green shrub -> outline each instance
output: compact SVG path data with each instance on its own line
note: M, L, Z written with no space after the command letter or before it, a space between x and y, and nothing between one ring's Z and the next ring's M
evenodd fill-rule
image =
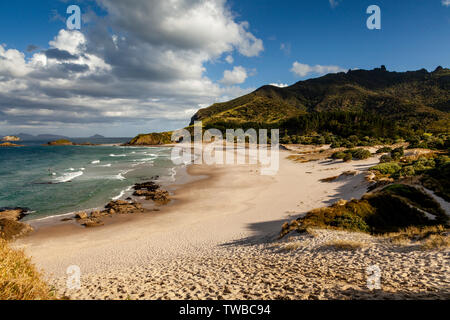
M398 163L394 162L390 162L386 163L381 163L369 169L372 170L378 171L382 174L394 174L400 171L401 170L401 166Z
M384 155L380 157L380 163L385 163L392 162L393 160L391 156L389 155Z
M346 153L344 152L336 152L332 154L331 158L336 159L343 159L346 155Z
M375 152L378 154L383 153L390 153L392 150L392 148L388 147L383 147L379 149Z
M340 202L328 207L313 210L309 212L302 218L297 219L296 225L305 228L312 227L331 228L376 233L395 232L410 227L422 227L438 225L446 225L448 218L437 202L429 196L418 189L407 185L399 184L393 184L373 194L367 194L359 200L354 200L344 203ZM436 216L436 220L430 220L424 215L422 210L430 213Z
M403 155L404 157L404 148L402 147L398 147L400 148L393 149L391 152L391 157L395 160L399 160Z
M348 162L352 160L353 157L351 153L346 153L343 159L344 162Z
M331 226L342 229L356 231L361 231L368 232L370 229L366 222L359 216L348 212L344 212L342 215L336 216L334 220L331 222Z
M350 150L350 152L352 156L353 159L362 160L369 158L371 155L370 151L367 150L362 148L360 148L358 149Z
M415 171L414 166L404 166L400 171L400 175L403 176L413 176L415 175Z

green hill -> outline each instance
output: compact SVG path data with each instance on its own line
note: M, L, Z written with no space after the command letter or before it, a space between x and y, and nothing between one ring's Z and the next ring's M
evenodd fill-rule
M373 70L356 70L326 75L322 77L299 82L291 86L283 88L264 86L251 93L225 103L217 103L207 108L199 110L191 120L191 125L196 121L201 120L206 128L215 127L219 129L227 128L248 127L259 128L263 127L284 129L290 135L324 131L339 135L346 136L353 134L378 136L387 134L386 130L399 135L398 129L418 130L426 127L429 131L440 132L448 132L450 104L450 69L439 67L431 73L424 69L407 72L390 72L383 66Z
M200 109L192 118L188 129L192 129L193 121L202 121L205 129L214 128L225 131L225 129L252 128L280 129L281 143L296 143L315 144L332 143L335 147L360 145L394 141L399 138L406 138L417 143L423 140L423 133L435 134L436 139L448 140L450 120L450 69L439 67L432 72L422 69L417 71L399 72L389 72L382 66L373 70L354 70L333 74L298 82L291 86L283 88L267 85L262 87L251 93L224 103L217 103L207 108ZM170 143L170 136L162 134L139 135L128 144L157 144Z

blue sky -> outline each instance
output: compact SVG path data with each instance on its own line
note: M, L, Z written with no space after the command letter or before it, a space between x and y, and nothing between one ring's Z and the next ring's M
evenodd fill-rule
M135 0L125 1L114 0L52 1L48 0L32 1L17 0L13 2L0 1L0 134L26 133L56 133L85 136L100 132L108 136L132 136L138 133L183 127L195 111L202 107L247 93L265 84L292 84L301 80L351 68L370 69L383 65L393 71L416 70L422 68L432 70L439 65L450 67L450 0L400 0L396 1L334 0L297 1L239 0L213 0L206 3L201 0ZM72 4L79 5L83 14L83 25L80 31L68 31L65 24L66 8ZM374 4L381 8L381 30L368 30L366 8ZM77 58L67 60L59 57L64 53ZM59 56L51 56L49 49L56 50ZM295 72L294 63L304 72ZM26 51L32 44L36 50Z
M343 0L332 9L328 1L297 1L241 0L230 3L233 9L240 17L250 22L253 33L264 40L265 51L257 59L241 57L236 58L236 63L257 69L257 76L248 78L248 84L258 86L273 82L279 82L291 84L311 76L299 77L289 71L294 60L311 65L338 65L345 69L351 68L370 69L385 64L389 70L402 71L424 68L432 71L437 65L450 65L450 7L443 6L440 0L353 1ZM377 4L381 8L382 30L368 30L366 26L366 8L372 4ZM212 67L210 73L216 78L221 76L220 71L222 66ZM289 47L288 53L280 50L281 44Z

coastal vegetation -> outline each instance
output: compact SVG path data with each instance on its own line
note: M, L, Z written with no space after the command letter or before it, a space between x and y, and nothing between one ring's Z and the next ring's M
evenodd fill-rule
M44 300L55 299L55 295L51 288L42 280L42 276L41 274L32 263L30 259L20 250L15 250L11 249L6 240L0 238L0 300Z
M446 151L436 152L432 152L416 156L398 157L394 154L402 151L394 149L389 157L390 161L386 161L386 158L381 157L379 164L369 169L375 173L377 180L382 180L391 179L393 180L405 178L415 178L425 187L433 191L439 196L450 202L450 156Z
M371 70L355 70L327 75L319 78L302 81L285 88L270 86L264 86L249 94L227 102L219 103L198 111L191 120L191 126L196 121L202 121L205 129L214 128L221 130L232 128L280 129L281 143L312 144L330 144L334 147L348 147L363 146L394 143L400 140L411 140L412 145L431 147L435 146L439 148L445 145L445 141L440 135L448 135L450 122L448 114L450 103L450 69L439 67L431 73L424 69L410 72L388 72L384 67ZM424 138L424 134L433 134L428 138Z
M280 129L280 142L284 144L329 144L334 148L344 147L351 148L384 144L389 145L400 142L409 142L412 147L424 147L432 149L450 148L448 140L450 121L449 115L450 97L450 69L439 67L432 72L422 69L417 71L401 72L388 72L384 66L373 70L352 70L298 82L291 86L283 88L266 85L251 93L227 102L217 103L207 108L201 109L193 116L187 129L191 130L196 121L202 121L204 130L214 128L223 132L227 129ZM131 145L152 145L172 143L169 132L163 133L141 134L128 143Z
M127 145L157 145L170 144L172 143L171 138L172 132L162 132L164 133L159 133L141 134L134 138L129 142L128 141Z
M353 159L357 160L361 160L368 159L371 155L370 151L367 150L362 148L357 148L359 149L350 149L333 153L331 156L332 159L343 159L344 161L348 161Z
M327 228L379 234L398 232L409 227L422 228L444 226L448 224L448 217L438 203L431 197L415 187L402 184L393 184L373 193L368 193L358 200L344 201L340 201L329 207L315 209L307 213L305 216L283 226L281 236L284 236L294 230L304 233L306 229L314 227L319 228Z

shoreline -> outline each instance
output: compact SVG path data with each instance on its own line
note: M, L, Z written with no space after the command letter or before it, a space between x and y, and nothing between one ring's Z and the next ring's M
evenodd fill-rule
M365 234L319 230L316 235L294 235L278 241L278 235L283 224L314 208L326 206L341 199L360 198L366 191L365 170L379 161L377 157L346 163L339 161L316 161L300 163L287 159L291 152L280 151L280 169L276 176L260 176L258 167L253 165L211 166L190 164L185 171L198 179L184 184L175 184L174 202L160 211L112 218L102 228L86 229L67 226L42 230L16 241L15 246L23 248L61 294L74 299L333 299L361 299L450 297L442 281L450 270L446 263L447 251L428 252L392 246L382 239ZM365 268L378 263L383 271L383 291L371 292L366 287ZM70 290L65 287L66 267L77 264L82 272L82 286L80 290ZM364 246L354 251L343 251L329 247L329 242L343 240L359 241ZM358 171L357 175L327 183L318 181L350 170ZM429 265L427 273L413 271Z
M57 206L51 211L46 208L43 209L30 203L23 204L19 201L9 203L4 208L17 207L27 209L29 214L24 217L21 221L31 224L41 221L52 221L59 224L59 220L82 211L92 211L100 209L110 201L121 200L132 196L133 191L132 188L134 184L144 178L134 179L134 173L131 171L140 171L145 170L146 166L152 166L153 161L148 161L156 155L151 154L148 159L141 159L144 161L133 160L132 164L124 164L129 167L124 170L120 168L121 164L118 164L119 168L111 173L111 177L106 177L109 179L125 180L123 184L113 189L105 185L106 191L103 195L85 203L80 200L79 202L71 202L72 205L66 205L60 208ZM67 169L60 169L57 173L61 176L56 179L53 177L48 178L47 175L42 175L42 181L38 180L29 183L30 185L37 184L61 185L64 189L63 183L70 182L74 179L85 174L85 168L96 171L96 167L111 167L111 164L105 165L98 165L99 160L93 161L89 160L87 163L79 164L84 167L76 170L72 167L79 168L72 164L68 165ZM172 172L170 171L171 167L167 166L169 172L161 172L166 169L161 169L160 172L148 175L145 179L150 180L156 180L159 185L166 186L172 184L174 176L184 174L182 166L172 165ZM122 153L132 153L132 155L140 152L130 152L135 148L116 145L114 150L123 150ZM163 150L158 147L135 147L146 151L143 153L159 153L152 150L154 149ZM129 174L126 178L121 175ZM48 168L49 172L54 169ZM162 161L166 156L162 156ZM165 149L161 152L166 153ZM106 144L102 146L111 146ZM53 173L54 177L57 174ZM44 147L37 145L37 147Z
M74 220L75 215L80 212L85 212L89 214L95 211L103 210L106 205L111 201L124 200L127 198L131 198L135 202L142 204L145 210L144 214L155 210L156 209L161 210L166 207L171 206L175 200L171 200L168 204L161 206L156 205L152 200L147 200L142 197L132 195L133 188L134 184L121 191L119 197L112 197L109 201L100 206L77 210L65 213L53 214L47 216L32 218L34 219L24 219L23 222L31 226L35 231L41 229L56 227L67 224L71 224L75 221L69 221L65 219ZM172 192L178 187L190 182L189 181L196 179L194 177L190 177L186 170L187 168L183 166L173 167L176 171L173 176L174 181L155 179L157 180L152 180L166 190ZM116 215L107 220L114 221ZM75 225L79 225L76 222Z
M142 214L136 214L107 218L104 226L99 228L87 229L74 224L80 232L93 233L101 233L108 230L110 226L117 226L116 221L125 221L133 223L146 218L148 212L152 216L157 215L169 217L174 214L180 216L180 211L184 211L187 204L190 208L200 205L210 207L212 210L216 202L220 200L220 204L227 203L226 210L228 214L236 215L249 209L248 201L255 202L261 192L269 185L275 182L277 176L261 176L255 165L212 166L191 164L186 166L186 177L167 185L169 191L175 193L171 196L172 202L166 206L162 206L157 213L147 210ZM284 218L274 224L277 233L283 222L287 221L301 212L305 212L320 206L326 205L329 201L302 201L301 193L296 200L290 195L283 196L291 203L285 205L288 209L279 211L275 216L280 216ZM18 243L24 243L35 238L51 240L53 231L74 223L68 222L54 226L47 226L38 229L27 237L17 240ZM292 183L292 170L297 170L298 164L286 159L291 153L284 151L280 151L282 162L290 167L288 176ZM324 166L321 176L326 177L338 168L327 168L331 164L327 162ZM281 197L285 190L284 181L279 181L276 190L277 196ZM268 212L263 215L253 214L258 220L271 219L272 213ZM322 184L317 187L327 197L329 185ZM246 228L241 226L240 230L229 230L233 234L244 234ZM308 168L296 173L305 176L312 176ZM319 164L317 160L304 165L308 167L314 167ZM364 187L354 195L358 197L366 192L366 188ZM342 164L344 168L338 170L346 171L353 164ZM213 198L208 194L214 194L218 188L221 192ZM363 177L359 177L357 182L365 184ZM227 215L219 213L216 217L222 218ZM241 195L240 189L249 189L250 194L244 190ZM346 194L355 192L350 190L343 190ZM221 208L214 208L214 211L221 211ZM308 180L316 181L316 178L312 177ZM233 207L238 207L235 214ZM354 162L355 166L362 162ZM249 177L253 181L246 181ZM225 181L226 185L220 185ZM255 193L255 189L261 191ZM233 190L234 195L229 194ZM201 207L199 211L205 211ZM298 207L303 207L300 211Z

